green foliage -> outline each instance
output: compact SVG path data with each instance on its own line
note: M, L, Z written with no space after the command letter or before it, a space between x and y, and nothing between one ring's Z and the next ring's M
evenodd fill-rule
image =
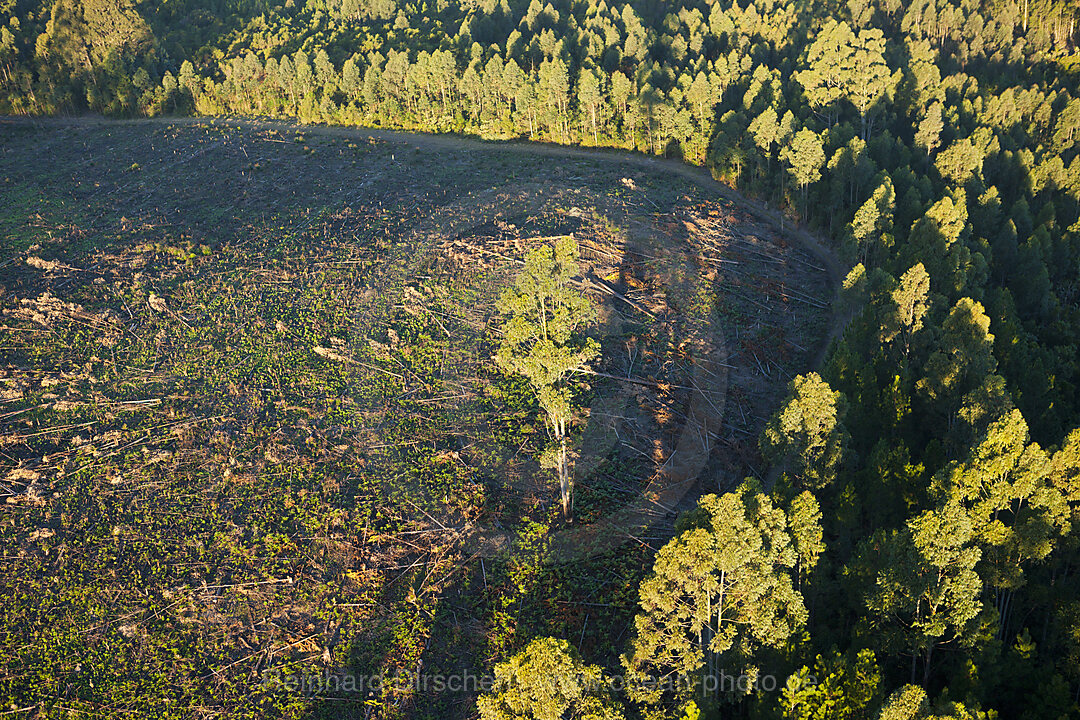
M930 277L920 262L912 267L901 276L899 284L890 294L892 305L891 312L885 315L881 333L881 340L886 343L890 343L900 338L903 342L905 356L909 354L912 340L922 330L929 307Z
M792 500L789 512L789 524L798 557L798 572L800 577L813 571L821 554L825 549L821 524L821 513L819 505L813 494L808 491L803 491Z
M869 116L886 93L895 85L884 56L885 38L881 30L876 28L861 29L856 35L845 21L830 20L821 29L807 51L808 69L797 72L796 79L801 84L809 102L816 110L825 112L831 126L838 113L837 102L846 99L854 106L862 121L864 140L869 134Z
M975 640L974 625L983 609L980 599L982 584L975 568L983 554L976 543L974 523L961 505L954 501L925 512L910 520L903 530L878 534L864 545L862 552L876 556L872 562L879 568L874 584L867 592L866 603L872 626L881 633L879 641L887 643L894 638L908 648L912 656L912 681L915 681L915 658L921 655L924 662L923 682L929 677L933 652L941 643L970 644Z
M705 526L687 530L664 546L656 556L652 575L640 584L640 611L634 622L635 633L629 652L623 656L630 697L648 705L683 703L693 698L715 704L717 698L701 682L721 669L753 673L755 652L762 647L779 647L806 622L807 613L793 577L800 562L812 567L822 546L813 543L816 531L812 512L803 512L796 521L748 482L735 493L705 496L698 505L705 515Z
M594 320L595 311L590 301L571 287L571 281L578 272L576 242L571 235L556 239L555 244L530 251L526 257L524 268L515 281L499 298L498 308L505 318L502 341L495 357L496 362L504 371L522 375L529 381L544 411L555 443L553 467L558 469L563 512L570 516L573 484L570 474L568 448L568 433L575 411L570 382L571 374L582 371L599 353L599 345L594 339L577 337L578 328Z
M760 440L762 454L774 465L789 472L798 485L814 489L825 487L833 481L842 460L846 433L844 422L845 404L842 394L833 391L817 372L795 378L789 385L787 398L765 427Z
M1076 536L1080 538L1080 428L1068 435L1061 449L1053 454L1051 459L1050 472L1051 482L1067 503L1072 513L1070 520L1070 528Z
M760 449L793 485L818 489L829 548L812 574L799 549L798 587L821 601L807 643L784 650L793 668L830 648L878 647L884 681L921 675L928 691L905 687L882 717L970 717L982 706L1007 718L1055 713L1057 697L1076 698L1078 497L1075 472L1080 420L1080 327L1075 280L1080 272L1080 74L1076 73L1077 7L1062 0L945 2L856 0L827 7L789 2L742 3L446 0L410 4L389 0L309 0L305 2L66 0L21 0L0 6L0 111L12 114L237 115L618 147L685 159L801 221L856 265L845 284L846 324L815 383L790 397L765 428ZM246 333L199 344L206 369L186 368L186 379L220 396L314 361L295 384L309 397L338 397L354 386L365 403L408 392L395 375L438 388L438 327L400 321L410 352L361 359L382 369L361 384L333 360L307 351L321 342L312 318L346 327L355 317L335 310L334 300L312 290L311 303L281 313L306 345L302 354L279 353ZM500 443L537 450L527 418L541 389L515 378L501 378L469 412L502 417L490 428ZM4 202L69 220L57 236L82 244L101 222L75 213L87 198L52 197L28 173L5 172ZM517 348L535 376L552 380L542 403L573 425L573 372L556 381L559 369L588 361L574 330L565 351ZM399 477L468 506L478 498L467 474L418 451L401 453ZM68 370L88 362L79 353L99 330L75 326L53 330L25 352L27 367L61 355ZM187 328L166 312L114 361L131 368L160 367L157 347ZM4 212L0 227L13 259L49 238L32 214ZM1002 664L1027 661L1005 641L1030 629L1032 677L1008 691ZM185 238L174 238L150 259L196 271L203 263ZM521 593L502 600L490 647L503 649L511 637ZM791 516L792 549L816 547L815 534L797 530L797 517L817 517L807 500ZM247 197L278 196L276 186L256 184L267 166L252 158ZM292 528L266 528L267 552L285 558ZM412 418L386 424L399 438L434 429ZM76 615L97 616L93 602L56 590ZM199 213L214 230L236 212L215 204ZM356 415L343 403L328 412L346 428ZM153 187L142 158L127 180ZM306 236L271 256L281 261L313 241ZM224 298L206 297L208 313L234 312ZM257 361L230 363L238 347L258 349ZM149 302L145 293L119 291L130 308ZM19 353L30 333L20 326L7 343ZM780 354L769 360L793 374L805 371ZM313 434L305 458L331 446ZM567 469L570 456L555 443L554 465ZM88 692L82 676L68 674L73 693ZM862 624L868 598L877 604L873 618ZM62 172L85 173L82 157ZM100 420L76 411L71 424ZM1039 706L1021 700L1025 692L1047 701ZM742 440L725 435L724 448L739 448ZM42 421L30 411L8 421ZM328 272L321 283L352 282ZM408 394L396 408L419 408ZM35 458L56 451L34 445Z
M878 714L878 720L919 720L924 717L927 706L927 697L925 691L917 685L906 685L891 694Z
M481 720L559 720L570 717L586 720L622 720L623 714L619 704L610 691L610 685L599 666L583 664L567 641L553 638L542 638L533 641L522 651L506 662L495 665L494 689L478 699L477 704Z
M803 667L787 679L779 700L780 716L788 720L844 720L867 717L880 693L881 677L874 653L868 650L861 650L852 658L834 653L831 657L818 656L812 669Z
M851 224L852 235L858 249L857 253L863 262L869 264L872 257L880 257L883 251L891 247L894 243L892 222L895 206L895 192L891 181L886 176L873 194L856 212Z
M949 398L958 398L979 384L986 375L994 371L997 363L992 352L994 337L990 332L990 320L986 315L982 304L969 298L961 298L950 311L948 316L942 324L942 333L938 349L933 352L926 364L926 375L917 385L934 400L945 400Z
M821 177L821 169L825 162L825 157L822 143L820 137L814 132L807 128L801 128L794 136L791 143L782 149L780 156L785 163L792 178L803 192L805 202L808 186L817 182Z
M855 36L848 24L842 21L830 20L820 30L814 41L807 50L807 69L799 71L796 78L801 85L811 106L819 111L826 111L831 125L837 111L835 106L838 101L847 97L847 86L853 77Z
M925 149L928 157L939 145L941 134L944 128L944 123L942 115L942 106L940 102L935 102L927 111L925 117L920 121L915 138L917 146Z
M984 549L984 565L979 574L987 584L999 589L1014 589L1022 583L1022 569L1033 561L1041 561L1052 551L1056 536L1069 527L1067 500L1050 479L1050 460L1037 444L1028 442L1028 427L1019 411L1014 409L992 423L966 461L952 466L934 480L940 494L964 508L972 520L975 536Z

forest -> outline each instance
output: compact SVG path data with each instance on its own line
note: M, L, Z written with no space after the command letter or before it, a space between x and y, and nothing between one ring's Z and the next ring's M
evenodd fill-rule
M756 441L761 473L704 498L683 517L636 587L633 629L590 659L577 637L519 637L488 658L504 689L481 695L474 713L483 718L882 718L1080 718L1080 63L1075 2L1058 0L856 0L805 3L788 0L284 0L5 0L0 17L0 112L11 116L244 117L618 149L685 161L823 238L844 266L834 309L845 321L820 368L791 378ZM720 669L751 680L745 688L705 687ZM0 682L14 711L31 701L18 683ZM575 679L553 693L540 681L551 674ZM765 668L781 677L774 691L757 682Z

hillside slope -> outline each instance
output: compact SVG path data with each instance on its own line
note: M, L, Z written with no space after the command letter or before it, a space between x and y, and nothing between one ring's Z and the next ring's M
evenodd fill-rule
M756 434L788 376L808 367L828 329L829 275L816 257L684 175L638 159L451 144L445 140L257 123L5 122L0 147L3 314L3 493L4 701L45 714L152 712L157 716L363 717L363 693L311 698L288 693L273 678L335 670L357 673L488 671L491 661L538 634L576 635L588 656L609 664L634 611L636 584L652 560L649 546L671 535L672 502L691 506L700 490L729 486L756 466ZM492 364L494 300L527 249L561 233L573 233L583 249L584 281L601 308L602 373L587 391L575 525L560 520L551 475L535 464L543 439L536 408L521 382L500 374ZM371 702L411 717L467 716L472 695L388 688ZM597 602L611 608L602 619L589 611Z

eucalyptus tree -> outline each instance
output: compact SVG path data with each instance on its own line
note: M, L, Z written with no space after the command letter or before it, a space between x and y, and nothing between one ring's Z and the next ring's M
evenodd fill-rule
M911 658L911 682L921 681L924 685L931 677L935 650L943 645L970 646L976 639L975 630L984 608L980 599L983 584L975 568L983 554L976 541L976 530L972 519L959 502L951 501L919 514L898 530L880 531L864 542L861 552L864 562L876 568L865 594L868 621L876 639L886 650L895 651L905 647ZM922 676L917 672L920 659L923 666Z
M760 438L760 445L763 456L775 466L789 473L796 484L803 487L818 489L829 485L835 477L842 458L847 435L844 425L845 403L842 395L835 391L815 372L795 377L789 384L787 396L780 408L769 420Z
M899 80L899 74L894 78L885 59L885 40L883 32L877 28L866 28L859 31L855 38L851 77L848 83L847 96L859 114L861 122L861 138L867 141L873 129L873 115L879 104L896 85Z
M1013 593L1025 584L1025 570L1047 558L1060 537L1069 531L1071 516L1067 491L1056 479L1061 475L1038 443L1030 442L1028 427L1019 410L1013 409L989 424L984 434L962 462L953 463L935 476L933 486L936 493L946 502L958 505L969 516L974 539L982 550L982 557L977 569L986 587L994 595L1002 637L1010 623Z
M934 102L926 112L919 124L915 136L916 145L926 150L927 158L940 144L940 138L944 125L941 102Z
M599 126L603 123L602 110L603 106L602 77L596 69L583 69L579 73L577 94L578 98L578 105L582 112L582 119L583 126L587 123L592 135L594 145L599 144L598 136Z
M595 318L595 310L590 300L572 286L573 278L579 273L577 244L573 236L562 236L555 243L532 250L527 254L524 267L512 286L505 290L498 301L498 308L504 317L503 338L495 358L499 367L508 372L522 375L527 379L544 411L555 444L544 456L551 458L558 474L563 514L567 517L571 515L573 483L570 469L569 432L575 413L571 379L600 354L599 344L591 338L581 336L580 330Z
M851 224L851 233L861 262L866 266L872 266L871 260L880 257L880 250L885 250L893 245L893 215L895 208L895 191L891 179L885 175L869 199L857 210Z
M577 720L622 720L624 716L621 706L611 689L613 684L605 677L600 667L583 663L568 641L554 638L538 638L509 660L495 666L493 687L476 701L481 720L561 720L568 717Z
M922 263L916 263L901 276L898 286L890 292L891 306L882 319L881 340L886 343L892 343L899 338L903 344L905 358L910 352L912 340L923 328L925 318L930 306L929 296L930 286L930 279Z
M774 107L770 105L750 123L748 130L757 146L761 151L766 160L766 164L770 166L773 155L773 147L780 138L780 120Z
M693 526L666 544L657 554L651 575L639 585L640 609L634 621L634 635L629 651L621 658L627 671L627 691L631 698L648 708L679 707L695 699L716 702L709 690L731 691L715 683L721 660L747 677L755 675L754 653L761 647L779 648L806 623L807 613L802 596L795 586L799 566L812 566L822 548L813 526L816 519L812 512L801 512L794 528L792 518L750 481L731 494L706 496L700 501Z
M832 126L838 116L838 103L847 95L847 87L854 71L856 37L847 23L830 19L818 32L806 52L806 68L795 73L795 79L802 87L807 99L816 112L823 112L828 125Z
M853 654L842 655L834 651L830 656L817 655L813 668L804 666L790 676L782 689L779 705L780 715L785 720L855 720L868 717L870 709L880 700L882 680L880 670L874 654L871 650L865 649Z
M990 333L990 318L986 315L984 305L970 298L961 298L953 307L942 324L938 348L932 353L925 366L925 376L918 381L918 387L934 401L939 403L949 413L958 408L962 398L967 392L978 386L987 375L996 369L997 362L993 354L994 335Z
M789 510L789 526L797 555L796 574L798 586L801 588L803 578L813 571L825 546L821 524L822 515L818 501L812 493L805 490L793 498Z
M799 187L803 196L804 210L806 206L808 186L821 179L821 169L825 162L825 156L821 136L806 127L795 133L789 144L782 149L780 155L793 179Z

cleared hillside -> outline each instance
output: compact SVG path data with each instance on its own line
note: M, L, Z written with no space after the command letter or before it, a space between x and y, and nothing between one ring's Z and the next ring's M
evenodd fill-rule
M372 696L347 692L314 699L266 681L282 674L346 669L361 674L483 672L538 634L573 638L589 661L612 665L635 609L637 585L676 516L703 491L727 488L757 470L757 433L790 378L816 362L830 326L830 272L807 248L718 195L715 185L631 158L566 152L260 123L54 121L0 124L0 424L0 595L0 702L55 717L147 715L158 717L362 717L373 706L385 717L466 717L474 694L389 687ZM553 475L536 464L545 432L525 383L495 369L495 300L529 248L572 233L583 251L581 286L600 306L601 360L584 393L575 521L561 520Z

